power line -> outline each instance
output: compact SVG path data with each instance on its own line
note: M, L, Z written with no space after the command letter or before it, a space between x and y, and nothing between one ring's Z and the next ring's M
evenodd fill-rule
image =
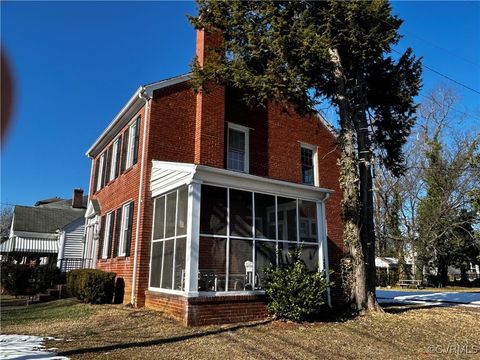
M473 114L468 113L464 111L459 110L454 107L450 107L451 110L456 111L456 112L465 116L468 117L476 118L476 119L480 120L480 117ZM419 94L419 96L432 101L438 105L442 106L441 105L433 96L429 95L429 96L421 94Z
M479 91L468 86L434 69L428 66L422 62L422 66L427 69L437 74L438 75L443 77L450 81L451 81L467 89L480 95L480 91ZM392 51L398 54L402 55L402 53L394 49L392 49Z
M459 55L431 41L417 35L410 32L406 32L408 35L423 41L428 44L439 49L452 56L479 67L480 67L480 65L476 62Z

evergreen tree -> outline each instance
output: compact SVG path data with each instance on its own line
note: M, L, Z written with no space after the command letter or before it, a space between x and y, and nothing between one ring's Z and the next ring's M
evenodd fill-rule
M357 311L380 310L375 297L375 239L373 219L372 172L372 153L377 150L386 166L396 174L401 173L403 156L401 149L414 122L415 105L413 100L420 88L421 65L409 49L396 60L390 55L391 49L400 39L398 30L402 21L392 14L388 1L327 1L323 2L303 1L265 1L233 2L198 0L199 16L190 19L196 28L220 32L225 37L221 48L211 49L213 54L201 67L195 62L193 66L193 85L199 91L208 91L207 83L212 80L223 85L243 90L244 99L248 104L263 105L271 101L284 104L287 109L291 104L300 114L312 113L316 105L326 99L338 108L340 127L338 139L341 150L340 162L345 252L343 278L350 302Z

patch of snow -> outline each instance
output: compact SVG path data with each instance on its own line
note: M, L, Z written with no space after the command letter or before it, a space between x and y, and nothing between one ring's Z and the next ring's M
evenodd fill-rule
M42 344L45 338L37 336L25 335L2 335L0 337L0 359L10 359L25 360L29 359L48 360L67 360L70 358L59 356L54 352L45 350L45 346ZM59 340L52 338L46 338L52 340Z
M376 292L377 298L380 303L389 303L393 302L404 303L418 303L434 305L466 305L474 307L480 307L480 292L436 292L414 291L377 290Z

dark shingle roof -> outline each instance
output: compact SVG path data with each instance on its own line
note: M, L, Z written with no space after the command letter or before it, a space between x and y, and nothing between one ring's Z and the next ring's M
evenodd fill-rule
M45 233L54 233L57 228L64 229L62 228L78 218L83 217L85 213L85 209L76 209L65 207L58 208L50 207L30 207L16 205L14 211L14 218L13 231L21 231Z

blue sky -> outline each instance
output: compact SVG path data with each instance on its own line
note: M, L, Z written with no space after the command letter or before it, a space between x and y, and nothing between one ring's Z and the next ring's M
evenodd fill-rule
M31 205L37 200L54 196L69 197L76 186L88 190L91 162L84 153L133 93L140 85L188 72L194 54L195 34L185 15L195 13L195 3L189 2L1 2L1 42L9 57L13 69L15 82L15 104L11 127L2 145L1 162L1 203ZM411 45L417 55L423 56L425 64L470 87L480 91L480 2L393 2L394 12L406 21L401 29L405 37L398 46L399 51ZM424 74L424 94L441 83L456 89L461 100L456 109L474 112L478 118L469 118L467 125L478 129L480 125L480 96L425 69Z

